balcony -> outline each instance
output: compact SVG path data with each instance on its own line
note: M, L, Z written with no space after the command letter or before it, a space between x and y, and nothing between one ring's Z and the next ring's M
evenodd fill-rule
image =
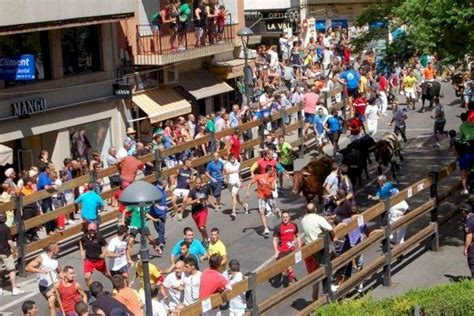
M231 21L225 25L221 39L215 39L207 34L206 39L206 45L203 46L197 45L194 25L188 27L186 31L182 34L182 39L181 43L178 41L179 35L175 37L167 27L160 31L152 31L151 25L137 25L137 55L134 60L134 65L164 65L209 56L234 50L234 26Z
M29 31L29 29L35 28L36 30L57 28L90 24L104 23L117 21L121 19L133 16L135 11L136 0L83 0L79 1L75 0L23 0L21 1L3 1L0 5L0 33L7 34Z

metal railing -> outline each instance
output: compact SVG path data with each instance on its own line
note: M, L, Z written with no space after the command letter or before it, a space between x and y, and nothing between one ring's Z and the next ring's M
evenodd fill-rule
M162 24L160 30L154 30L154 26L149 24L136 26L137 30L137 51L138 55L145 55L156 54L160 55L176 53L204 47L219 45L225 43L234 41L234 26L232 23L232 17L230 14L227 19L224 28L219 32L217 25L208 26L204 28L203 41L206 45L199 45L202 43L197 43L197 31L194 24L194 20L187 22L186 26L183 31L181 28L171 27L171 24Z

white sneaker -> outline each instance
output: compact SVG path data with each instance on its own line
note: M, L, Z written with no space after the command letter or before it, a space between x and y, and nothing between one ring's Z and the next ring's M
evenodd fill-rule
M269 231L268 227L265 227L263 234L266 236L270 235L270 231Z
M467 189L466 189L462 191L461 194L462 195L468 195L469 193Z
M244 203L244 208L245 214L249 214L249 207L248 203Z
M361 283L357 288L357 292L359 293L363 293L363 289L364 291L363 287L363 283Z
M16 296L17 295L23 294L24 292L24 291L18 288L13 288L12 291L12 295Z
M339 286L335 285L331 285L331 290L332 292L336 292L337 291Z

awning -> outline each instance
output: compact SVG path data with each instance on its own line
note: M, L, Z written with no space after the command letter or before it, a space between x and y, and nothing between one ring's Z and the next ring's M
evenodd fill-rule
M233 88L226 83L218 80L215 75L205 70L195 70L197 71L187 72L179 75L179 84L187 91L197 100L198 100L225 93L233 91Z
M232 60L217 62L210 67L210 72L216 75L220 78L227 80L243 76L243 72L245 64L245 59L232 59ZM255 60L250 60L248 64L253 70L255 67Z
M152 89L133 95L132 102L134 103L147 114L152 124L155 123L189 113L191 112L191 104L183 98L184 97L171 88L155 88L157 89Z
M13 164L13 149L4 145L0 144L0 166L5 166L8 164Z

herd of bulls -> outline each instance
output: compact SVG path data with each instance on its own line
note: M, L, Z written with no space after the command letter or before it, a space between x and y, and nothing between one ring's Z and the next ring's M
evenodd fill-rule
M347 147L338 152L342 157L342 164L347 165L349 169L348 175L355 187L358 183L362 186L362 174L364 173L369 180L368 165L372 163L371 158L373 152L377 166L378 174L382 174L383 168L390 166L392 177L396 180L396 172L400 169L395 157L403 161L403 157L401 151L400 143L396 134L392 132L387 132L377 141L367 135L350 143ZM331 172L332 165L335 161L327 155L323 155L310 162L300 170L292 172L293 184L292 191L297 194L302 193L306 198L308 202L312 201L317 195L322 202L323 188L323 184L326 178Z

